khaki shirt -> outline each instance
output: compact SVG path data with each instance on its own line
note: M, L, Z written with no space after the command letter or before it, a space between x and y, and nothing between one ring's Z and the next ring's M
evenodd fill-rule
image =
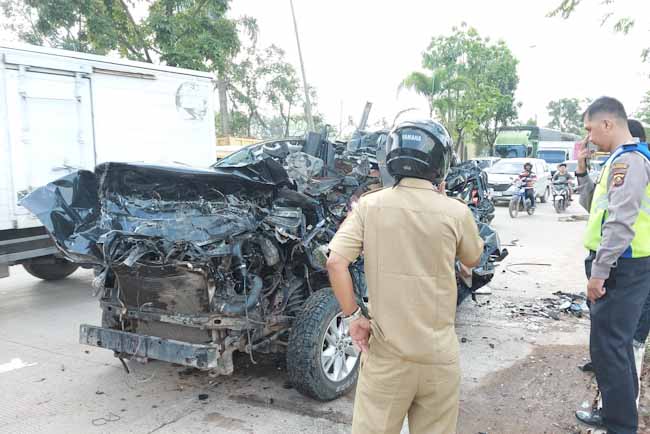
M405 178L395 187L366 193L341 226L329 246L330 250L353 262L363 251L369 300L373 339L403 359L419 363L434 364L455 363L458 359L458 342L454 328L457 294L457 285L455 275L455 258L460 258L462 262L473 263L481 254L484 247L470 209L461 202L436 192L430 182L414 178Z

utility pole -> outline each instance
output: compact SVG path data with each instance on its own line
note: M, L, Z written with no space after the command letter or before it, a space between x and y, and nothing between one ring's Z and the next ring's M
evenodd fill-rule
M291 8L298 51L302 75L305 97L305 114L310 131L314 131L314 124L312 114L312 110L311 103L309 95L309 89L306 77L303 59L300 44L297 24L295 14L293 3L293 0L289 0Z

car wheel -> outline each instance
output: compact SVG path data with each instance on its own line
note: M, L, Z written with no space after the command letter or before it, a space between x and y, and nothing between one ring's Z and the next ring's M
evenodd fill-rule
M300 393L321 401L330 401L346 394L351 391L357 381L360 359L360 354L354 347L348 330L343 321L343 315L331 288L324 288L311 295L306 302L304 307L296 319L290 334L287 353L287 368L289 380Z

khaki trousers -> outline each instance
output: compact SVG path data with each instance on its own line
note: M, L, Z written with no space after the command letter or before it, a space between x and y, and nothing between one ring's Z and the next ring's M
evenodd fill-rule
M455 434L459 408L460 372L458 362L444 365L420 364L406 361L390 353L375 342L371 342L369 353L363 355L360 373L356 391L352 430L352 434L400 434L404 419L407 414L410 434Z

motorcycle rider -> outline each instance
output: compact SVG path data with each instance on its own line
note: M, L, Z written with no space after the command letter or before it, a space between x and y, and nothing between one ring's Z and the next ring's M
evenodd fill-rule
M535 202L536 204L534 186L537 178L533 171L532 172L533 166L529 161L524 164L524 171L518 175L518 180L521 181L525 189L526 198L528 198L531 202L531 208L535 210Z
M560 184L566 186L568 194L568 200L571 201L572 199L572 190L570 182L574 180L574 178L567 170L567 166L565 163L561 163L558 167L558 171L554 174L552 180L554 184Z

